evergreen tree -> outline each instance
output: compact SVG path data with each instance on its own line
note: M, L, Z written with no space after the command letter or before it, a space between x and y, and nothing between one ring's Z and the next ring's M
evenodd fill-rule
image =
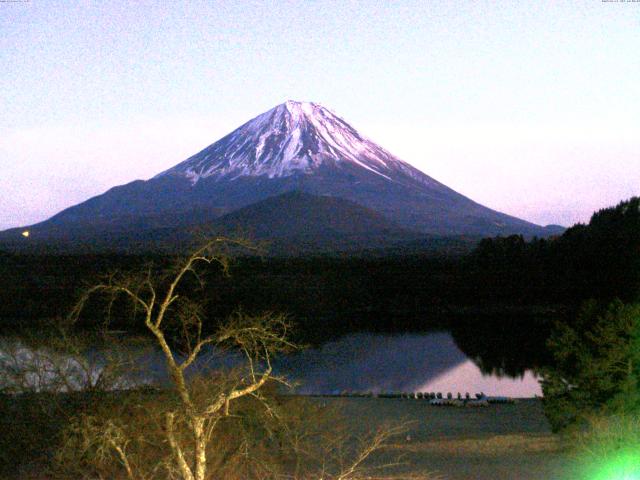
M543 370L542 384L545 413L555 431L584 425L597 416L640 413L640 304L625 305L617 299L604 309L593 301L587 302L583 307L575 323L571 325L564 323L557 325L548 342L554 358L554 366Z

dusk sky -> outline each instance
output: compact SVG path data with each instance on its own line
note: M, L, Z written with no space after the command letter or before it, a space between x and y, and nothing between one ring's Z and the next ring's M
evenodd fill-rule
M150 177L182 161L255 116L288 99L318 102L334 111L369 138L441 182L484 205L541 224L587 222L592 212L640 193L640 2L531 0L506 2L488 1L422 2L272 1L165 2L1 0L0 5L0 167L0 229L32 224L120 184Z

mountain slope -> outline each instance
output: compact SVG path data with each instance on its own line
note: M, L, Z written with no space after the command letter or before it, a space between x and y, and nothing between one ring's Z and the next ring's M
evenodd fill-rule
M192 157L146 181L139 180L120 186L63 211L42 223L29 227L33 235L43 239L74 239L82 232L141 230L184 228L211 220L262 200L293 191L300 191L323 197L340 197L372 210L405 229L435 235L457 235L490 236L517 233L544 236L551 232L539 226L484 207L431 178L364 137L342 119L318 104L288 101L256 117ZM0 239L19 239L20 229L0 233Z
M355 166L391 181L398 181L407 176L431 186L444 186L395 157L379 146L363 137L351 126L327 109L315 103L288 101L253 119L212 145L181 163L155 177L160 178L169 176L186 177L194 184L205 178L233 180L242 177L253 177L282 178L301 173L308 174L316 173L321 167L344 168Z
M376 252L393 251L405 247L415 251L438 251L443 248L452 252L470 251L474 239L443 238L434 239L418 232L409 231L388 220L380 214L350 201L335 197L321 197L298 191L293 191L268 198L219 217L207 210L190 211L189 223L179 221L180 215L164 216L132 217L128 223L123 221L115 224L102 224L88 228L72 228L56 230L56 236L43 241L38 232L27 240L23 238L16 242L5 242L4 246L14 250L26 251L73 252L81 244L84 251L126 251L132 253L152 251L170 251L188 249L194 239L203 234L246 238L258 241L266 241L265 253L288 256L311 253L332 252Z
M320 197L297 191L294 191L266 199L233 212L220 218L216 223L228 232L236 230L246 230L257 238L291 238L295 237L326 238L347 236L354 237L362 237L388 234L400 236L418 236L417 232L410 232L391 222L378 213L354 203L337 197Z

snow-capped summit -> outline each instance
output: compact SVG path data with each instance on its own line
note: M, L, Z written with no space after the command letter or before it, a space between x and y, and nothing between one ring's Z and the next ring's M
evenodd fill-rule
M396 173L403 173L430 183L430 179L363 136L341 118L320 104L289 100L251 120L207 148L172 168L159 174L156 178L168 175L187 177L194 185L202 178L233 179L244 176L265 176L269 178L285 177L298 173L309 174L324 166L339 168L349 164L365 169L390 181Z
M290 225L291 216L303 215L296 224L302 234L316 238L319 224L333 232L370 232L366 237L377 246L375 231L397 231L397 227L422 234L487 236L517 233L542 236L552 233L541 227L487 208L458 193L396 157L361 134L340 117L317 103L289 100L256 117L195 155L146 181L139 180L117 187L63 211L46 221L28 228L31 240L52 238L75 239L88 235L118 243L120 232L135 231L138 239L153 239L159 231L183 232L197 224L220 225L239 211L250 219L254 231L272 231L274 235L284 234L275 225ZM23 228L5 232L0 236L24 243ZM337 221L341 218L349 224L347 229ZM290 195L301 191L304 195Z

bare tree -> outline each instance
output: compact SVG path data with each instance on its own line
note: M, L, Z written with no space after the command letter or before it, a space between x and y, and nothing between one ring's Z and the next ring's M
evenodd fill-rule
M396 466L395 460L376 465L370 461L401 428L383 428L366 437L355 438L343 428L337 430L319 408L296 410L300 400L281 398L274 394L277 385L287 385L286 380L273 372L272 357L295 347L288 339L290 325L285 315L270 313L252 316L238 310L208 335L202 302L190 297L203 282L205 267L216 267L226 274L229 268L229 257L219 249L230 245L250 247L246 242L216 238L208 241L167 272L150 267L136 274L113 274L85 290L70 317L78 320L91 296L106 294L110 305L120 298L127 299L160 351L169 377L169 384L148 391L137 389L105 393L93 411L79 415L70 424L58 456L61 462L83 468L77 458L88 458L88 464L100 466L95 472L76 472L84 476L146 480L157 478L199 480L243 478L303 480L307 479L348 480L374 478L381 467ZM213 367L204 358L215 353L223 362ZM232 368L221 365L232 353L236 355Z
M106 280L87 289L72 312L72 317L78 318L89 298L97 294L108 294L114 301L119 295L127 298L142 315L142 320L162 353L173 389L179 400L177 408L164 412L164 432L173 457L169 465L182 480L205 480L207 476L207 451L217 424L225 416L229 416L231 403L247 395L260 399L260 390L269 382L286 382L274 374L271 359L274 354L293 347L287 339L289 325L284 315L268 314L253 316L237 313L210 335L204 335L202 305L188 297L186 290L181 288L188 275L201 283L199 266L216 264L226 273L229 267L228 257L220 252L220 247L231 244L247 246L243 241L231 241L225 238L214 238L180 261L167 278L156 276L152 268L139 275L110 275ZM205 349L224 351L234 346L244 355L246 367L241 375L236 374L217 384L216 389L206 388L207 395L199 395L201 383L189 378L186 371L194 369L196 362ZM127 440L112 422L104 432L104 440L113 448L131 480L135 476L126 453ZM168 337L167 331L179 332L179 348L173 346L176 340ZM176 431L186 426L191 435L186 437Z
M92 392L126 388L132 384L134 372L145 369L140 358L143 350L139 348L135 351L125 345L122 339L102 328L92 332L76 332L69 323L59 318L45 326L45 333L29 331L23 332L18 336L8 336L0 339L0 392L7 394L18 394L44 392L51 394L77 392Z
M0 339L0 409L5 420L0 451L0 477L4 473L27 479L32 471L41 471L51 466L51 455L60 443L61 436L73 423L82 410L94 401L99 401L104 392L130 388L138 371L147 369L140 358L146 348L130 337L125 344L121 337L100 329L96 332L78 331L62 319L56 319L36 330L27 330Z

